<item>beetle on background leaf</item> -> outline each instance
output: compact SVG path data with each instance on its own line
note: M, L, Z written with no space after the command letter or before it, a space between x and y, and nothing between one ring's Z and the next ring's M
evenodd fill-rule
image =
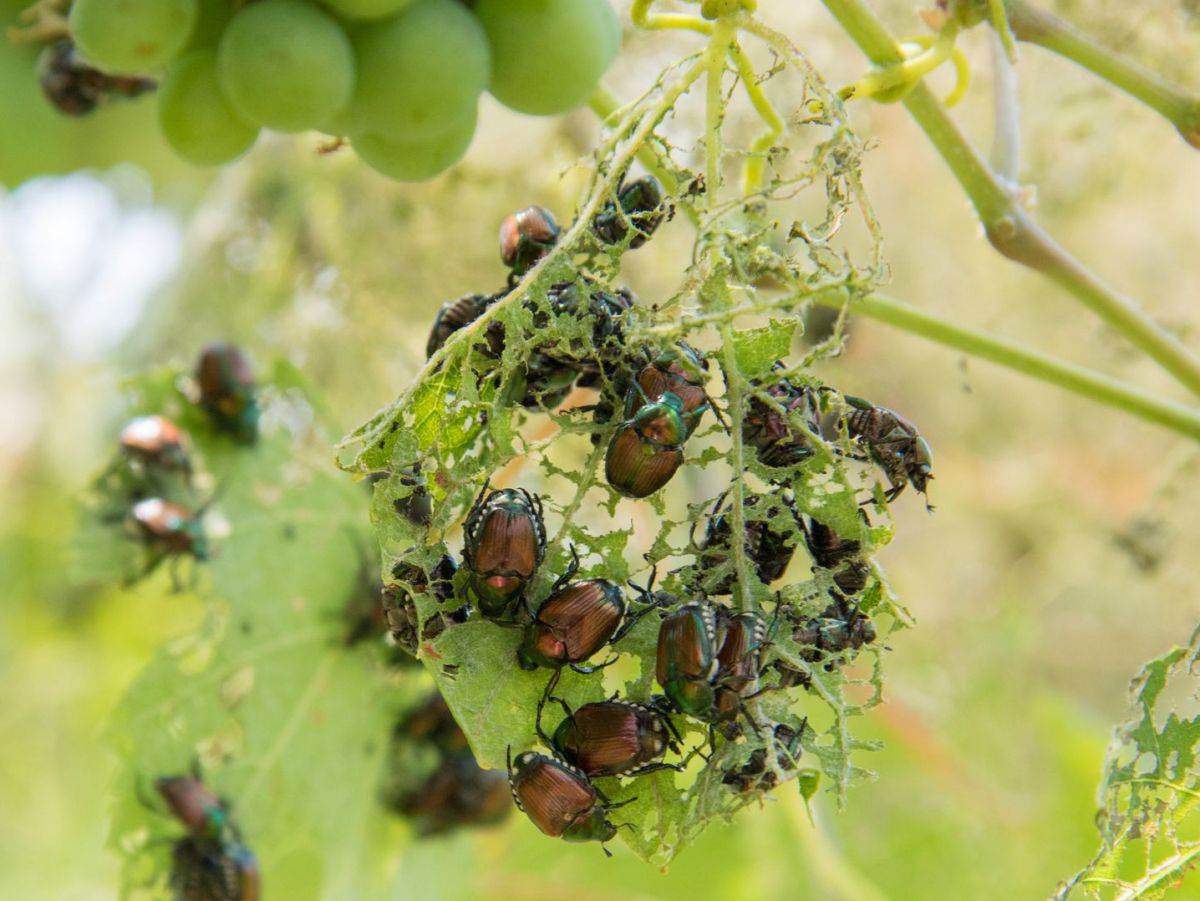
M189 776L162 777L154 785L177 820L189 831L175 843L170 883L176 897L191 901L258 901L261 888L256 856L243 844L238 828L228 814L228 806L203 784L196 772Z
M528 584L544 560L546 549L546 535L540 498L524 489L500 489L489 493L486 482L464 524L464 566L469 574L468 587L478 601L482 615L493 620L511 620Z
M416 658L421 640L431 640L441 633L448 623L465 622L470 610L469 605L447 613L439 613L427 618L423 631L419 632L420 623L414 595L429 594L442 605L454 596L453 579L458 567L453 558L445 553L429 574L420 564L404 559L393 566L391 582L383 585L380 596L385 624L394 644Z
M45 97L63 114L74 117L86 116L102 104L114 98L135 98L156 89L156 82L151 79L126 75L113 75L102 72L87 63L69 38L63 38L46 47L38 58L38 78Z
M844 599L836 597L819 616L794 619L792 625L792 640L801 648L799 657L806 662L823 666L827 672L838 668L849 654L876 640L877 631L869 616ZM808 672L780 659L773 663L781 678L778 688L786 688L799 685L807 687L812 681Z
M185 443L184 433L174 422L161 415L149 415L135 418L125 425L119 434L119 442L122 452L129 460L146 469L180 472L186 476L191 474L191 464Z
M426 836L446 833L464 827L484 827L502 822L511 812L510 794L505 775L495 770L485 770L478 765L467 739L440 692L435 690L397 723L393 731L389 757L390 765L386 770L381 796L385 806L412 820L418 834ZM432 750L435 761L432 770L421 768L414 772L413 761L428 759Z
M506 292L488 295L480 294L471 294L443 304L436 315L426 347L427 358L431 358L444 345L451 335L473 322L480 316L495 302L505 296Z
M128 512L127 521L134 536L142 542L150 553L146 565L136 578L142 578L148 575L165 559L177 560L186 555L198 561L208 560L209 548L202 521L205 507L196 511L156 496L137 501ZM173 580L179 585L173 570Z
M256 395L256 383L252 365L243 351L232 343L218 342L206 346L202 351L196 368L195 379L199 392L198 404L207 412L217 428L231 435L235 441L244 444L253 444L257 441L260 412Z

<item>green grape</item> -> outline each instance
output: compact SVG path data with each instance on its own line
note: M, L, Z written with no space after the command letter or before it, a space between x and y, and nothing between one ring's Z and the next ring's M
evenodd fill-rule
M212 51L199 50L188 54L171 66L158 92L158 116L160 127L170 146L184 159L198 165L219 165L233 160L253 145L259 129L241 120L221 93L218 82L216 53Z
M479 97L487 86L490 58L486 36L474 17L456 0L420 0L393 19L363 27L354 42L360 71L350 117L359 130L407 142L436 137L474 112Z
M218 73L222 89L236 111L246 120L278 131L298 131L316 127L339 112L352 96L355 77L354 51L348 37L336 20L312 4L298 0L262 0L241 9L228 26L218 48Z
M189 49L212 48L216 47L224 31L234 14L234 0L197 0L198 14L188 45Z
M325 5L336 13L351 19L380 19L396 14L411 4L414 0L325 0Z
M176 57L187 44L197 17L197 0L75 0L69 15L69 24L76 44L90 63L105 71L119 73L148 73L160 68Z
M608 0L477 0L475 13L488 35L494 57L490 92L505 105L517 111L539 115L559 114L584 103L620 49L620 27L615 13Z
M352 147L361 159L381 174L402 181L420 181L428 179L445 170L462 158L470 144L475 130L476 118L473 112L440 135L413 141L391 139L370 133L360 133L351 138Z

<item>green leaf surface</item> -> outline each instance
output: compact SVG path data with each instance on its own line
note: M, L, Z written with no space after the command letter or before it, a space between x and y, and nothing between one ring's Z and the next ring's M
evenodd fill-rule
M1089 895L1100 898L1163 898L1200 862L1200 767L1196 766L1200 740L1200 713L1195 713L1200 697L1200 630L1196 631L1187 647L1177 647L1147 663L1131 684L1133 716L1119 727L1109 749L1099 793L1101 808L1097 817L1102 846L1094 859L1071 879L1063 883L1054 897L1064 899Z
M361 491L325 464L320 433L290 431L270 389L266 389L265 433L255 447L238 447L213 433L174 390L173 380L153 379L138 385L140 409L169 409L189 428L198 460L219 479L220 492L204 522L223 522L211 562L197 565L192 590L205 615L202 627L165 647L134 682L114 714L109 732L122 763L115 786L110 844L126 857L123 882L127 895L159 895L164 889L171 843L183 830L150 795L155 777L186 773L197 760L207 783L227 800L248 844L258 855L267 897L336 898L359 896L377 875L379 848L373 838L385 823L374 794L389 729L407 694L373 647L344 645L346 607L360 592L377 590L363 576L362 560L368 541Z

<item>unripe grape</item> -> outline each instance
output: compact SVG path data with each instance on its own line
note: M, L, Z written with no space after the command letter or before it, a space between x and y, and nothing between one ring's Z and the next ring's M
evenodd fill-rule
M491 42L493 61L490 92L511 109L538 115L550 115L565 112L585 102L620 49L620 28L616 15L608 0L478 0L475 11Z
M197 16L188 45L189 49L215 48L220 40L235 11L233 2L229 0L197 0Z
M355 79L355 61L350 39L336 20L313 4L296 0L262 0L241 9L226 30L218 48L218 73L222 89L236 111L246 120L278 131L297 131L317 127L338 113L351 97Z
M362 27L355 40L359 77L349 119L357 130L408 142L439 136L468 116L473 117L479 96L487 86L490 68L490 54L486 36L476 19L456 0L419 0L395 18Z
M476 124L476 118L473 113L438 136L413 141L395 140L368 133L359 134L351 138L352 146L360 158L377 171L391 178L403 181L420 181L428 179L447 169L463 157L471 142Z
M158 92L158 118L161 130L172 148L184 159L198 165L219 165L234 160L253 145L259 129L241 120L221 93L218 82L215 52L200 50L186 55L171 66Z
M350 19L380 19L396 14L410 5L414 0L325 0L325 5L335 12Z
M160 68L176 57L187 44L197 17L197 0L75 0L69 15L70 28L77 46L91 64L104 71L116 73L148 73Z

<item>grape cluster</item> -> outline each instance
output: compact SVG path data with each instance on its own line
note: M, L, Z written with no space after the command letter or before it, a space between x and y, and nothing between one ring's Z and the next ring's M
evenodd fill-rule
M621 41L619 21L606 0L249 0L74 0L69 19L73 42L94 73L124 77L163 74L158 97L158 118L164 136L180 157L199 165L221 165L249 150L262 129L286 132L313 130L349 140L358 156L379 172L399 180L426 180L461 159L474 135L479 97L486 90L511 109L534 115L556 115L583 104L617 54Z

